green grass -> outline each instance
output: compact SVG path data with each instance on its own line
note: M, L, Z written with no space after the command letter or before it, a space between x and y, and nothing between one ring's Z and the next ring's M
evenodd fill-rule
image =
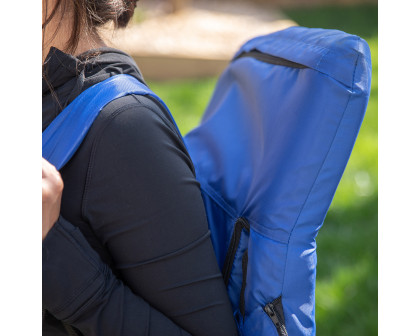
M150 88L162 98L168 106L182 134L185 135L188 131L197 126L213 92L217 79L215 78L206 78L208 79L203 79L176 81L156 82L148 81Z
M302 26L338 29L360 36L366 40L371 48L373 73L372 80L371 95L366 115L355 147L324 224L317 239L318 247L318 255L316 303L317 334L323 336L327 335L342 336L369 336L378 334L377 317L378 300L377 289L377 262L378 254L377 231L378 219L377 215L378 157L377 129L378 103L378 31L377 6L329 7L287 10L286 14ZM216 78L167 82L151 82L150 86L167 102L183 134L197 125L214 89Z

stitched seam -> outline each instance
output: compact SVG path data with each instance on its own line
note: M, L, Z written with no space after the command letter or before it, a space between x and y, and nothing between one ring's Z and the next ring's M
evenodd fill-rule
M289 38L287 37L281 37L277 40L283 40L292 41L296 43L303 44L309 46L318 48L329 51L333 49L323 46L320 46L316 44L313 44L301 41L301 40ZM343 33L341 32L337 32L337 33L332 34L328 37L339 35ZM350 35L347 37L356 37L356 35Z
M292 41L295 43L302 44L311 47L315 47L321 49L319 54L323 53L320 59L317 63L315 68L313 67L308 66L308 68L315 70L318 72L322 73L332 78L341 83L341 82L333 77L326 74L318 69L319 68L319 64L323 61L324 57L332 51L335 50L325 47L321 46L300 41L300 40L283 37L282 37L277 40L279 41L284 40L288 41ZM353 40L357 40L359 48L355 51L357 54L357 58L356 63L359 58L362 54L360 51L360 45L361 39L358 37L354 35L349 35L354 38L351 39ZM335 33L337 34L332 34L334 35L338 35L342 33ZM256 48L258 49L258 45Z
M143 103L138 99L137 95L132 95L140 104L152 112L157 116L158 116L161 121L173 132L179 137L181 136L176 132L174 132L173 126L169 121L164 118L159 114L148 106ZM148 99L152 102L157 105L157 107L161 109L161 110L165 108L163 107L161 107L155 100L151 99L154 98L154 97L148 94L149 95L141 95L144 97ZM169 111L166 112L170 113Z
M150 336L150 329L151 313L151 307L152 306L148 305L148 313L147 328L147 335Z
M286 37L279 37L281 38L277 38L277 41L285 40L287 41L291 41L298 44L302 44L307 46L314 47L324 50L330 50L329 48L321 46L314 44L312 44L299 40Z
M329 48L321 57L318 61L316 65L316 70L320 72L319 70L319 66L321 62L322 62L326 55L330 53L330 52Z
M63 228L58 225L55 225L56 229L64 236L64 238L71 242L73 246L74 246L78 249L81 254L85 255L85 252L81 245L78 243L77 239L74 238L72 232L69 232ZM101 270L100 269L100 268L93 258L92 258L88 255L86 255L88 260L95 269L97 271ZM83 236L83 235L80 231L79 233Z
M188 314L195 313L217 306L224 306L226 302L222 301L217 301L213 303L200 308L182 312L173 313L170 314L172 318L184 316Z
M125 269L135 267L139 267L171 258L179 255L184 253L205 242L210 238L211 234L209 230L206 233L186 246L182 247L182 248L164 255L151 259L137 263L128 265L116 265L117 270L118 269Z
M93 296L85 303L79 308L74 316L70 316L64 320L68 323L72 324L76 323L78 319L82 316L84 311L86 311L91 304L93 302L99 297L102 295L106 287L105 282L101 280L101 284L100 286ZM112 286L111 285L110 291L114 290L113 289L117 284L116 280Z
M303 210L305 207L307 201L311 195L314 187L317 182L320 175L323 170L325 163L332 148L339 130L342 122L346 113L349 103L353 95L350 94L348 99L340 121L335 134L328 151L314 181L306 198L303 204L294 224L290 232L287 244L286 257L283 277L281 294L285 293L284 292L284 282L286 274L288 263L288 255L290 247L290 240L294 230L299 220ZM353 94L355 76L358 63L360 57L360 53L359 53L354 66L351 92Z
M82 198L81 213L82 218L88 223L89 223L87 218L86 211L88 195L88 189L92 178L93 168L95 161L95 157L97 149L101 140L102 140L102 136L105 130L111 123L116 116L125 111L133 107L138 106L138 103L132 103L127 105L126 105L119 108L110 115L105 121L105 123L99 131L94 140L91 151L86 177L84 190Z
M263 234L257 231L253 228L252 227L252 230L256 235L260 236L261 239L264 239L269 241L274 242L277 244L280 244L284 246L287 246L288 243L281 242L266 236Z
M99 277L101 269L98 266L90 256L85 254L84 251L78 243L76 239L72 236L70 232L68 232L64 229L57 225L54 226L58 232L62 234L64 238L68 240L79 252L86 256L86 260L93 266L96 271L89 279L83 282L77 289L69 299L61 305L51 310L57 313L61 312L63 310L70 304L80 295Z
M192 284L196 284L202 282L204 282L215 279L222 278L222 275L219 273L215 274L213 274L209 276L202 277L197 279L194 279L194 281L190 281L177 284L171 287L166 287L161 289L160 291L163 292L170 291L175 289L180 288L191 285Z
M199 181L201 186L202 191L205 193L220 207L230 216L234 218L242 217L240 215L236 216L235 213L231 207L225 202L223 198L216 193L213 188L208 185L208 184L203 182L203 183Z
M133 98L137 100L140 104L154 113L169 129L177 138L180 142L180 143L184 148L186 154L190 163L189 165L192 169L193 174L196 179L196 172L195 167L193 163L185 142L177 126L174 118L169 109L164 106L157 98L150 94L140 96L147 98L157 106L161 111L163 113L167 112L170 116L173 121L173 123L164 118L154 110L149 107L140 101L137 94L132 94Z
M59 314L61 312L70 305L80 296L89 289L91 285L95 283L95 279L96 281L99 277L101 272L96 272L94 276L87 281L83 283L73 295L65 302L61 305L56 308L50 310L55 314ZM66 318L63 320L67 320Z

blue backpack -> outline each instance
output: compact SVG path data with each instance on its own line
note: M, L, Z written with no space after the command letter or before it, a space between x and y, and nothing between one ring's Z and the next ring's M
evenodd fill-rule
M243 45L221 77L200 125L185 136L184 140L195 166L197 179L200 183L216 256L226 284L240 336L315 335L315 320L316 236L323 222L354 145L366 109L370 91L371 71L370 51L366 42L360 38L340 31L294 27L282 31L252 39ZM151 95L165 105L149 88L128 75L116 75L84 91L59 115L43 133L43 156L59 169L73 156L101 109L112 100L128 94Z

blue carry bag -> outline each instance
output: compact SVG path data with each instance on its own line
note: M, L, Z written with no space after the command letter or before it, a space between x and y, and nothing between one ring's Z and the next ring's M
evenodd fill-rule
M252 39L243 45L221 77L200 125L185 136L184 140L195 166L197 179L200 183L216 256L224 277L240 336L315 335L315 320L316 236L323 222L354 145L366 109L370 91L371 67L369 47L361 38L338 31L293 27L282 31ZM116 75L86 90L61 113L43 133L43 156L59 169L72 157L101 109L112 100L128 94L150 95L158 99L147 87L128 75Z

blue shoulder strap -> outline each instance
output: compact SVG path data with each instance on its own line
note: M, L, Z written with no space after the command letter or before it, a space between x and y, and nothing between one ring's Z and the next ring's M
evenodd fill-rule
M42 134L42 156L59 170L67 163L76 151L85 137L95 119L103 108L110 102L116 99L127 95L134 94L151 96L156 99L169 111L164 102L145 85L132 76L124 74L120 74L111 77L85 90L70 104L58 115Z

